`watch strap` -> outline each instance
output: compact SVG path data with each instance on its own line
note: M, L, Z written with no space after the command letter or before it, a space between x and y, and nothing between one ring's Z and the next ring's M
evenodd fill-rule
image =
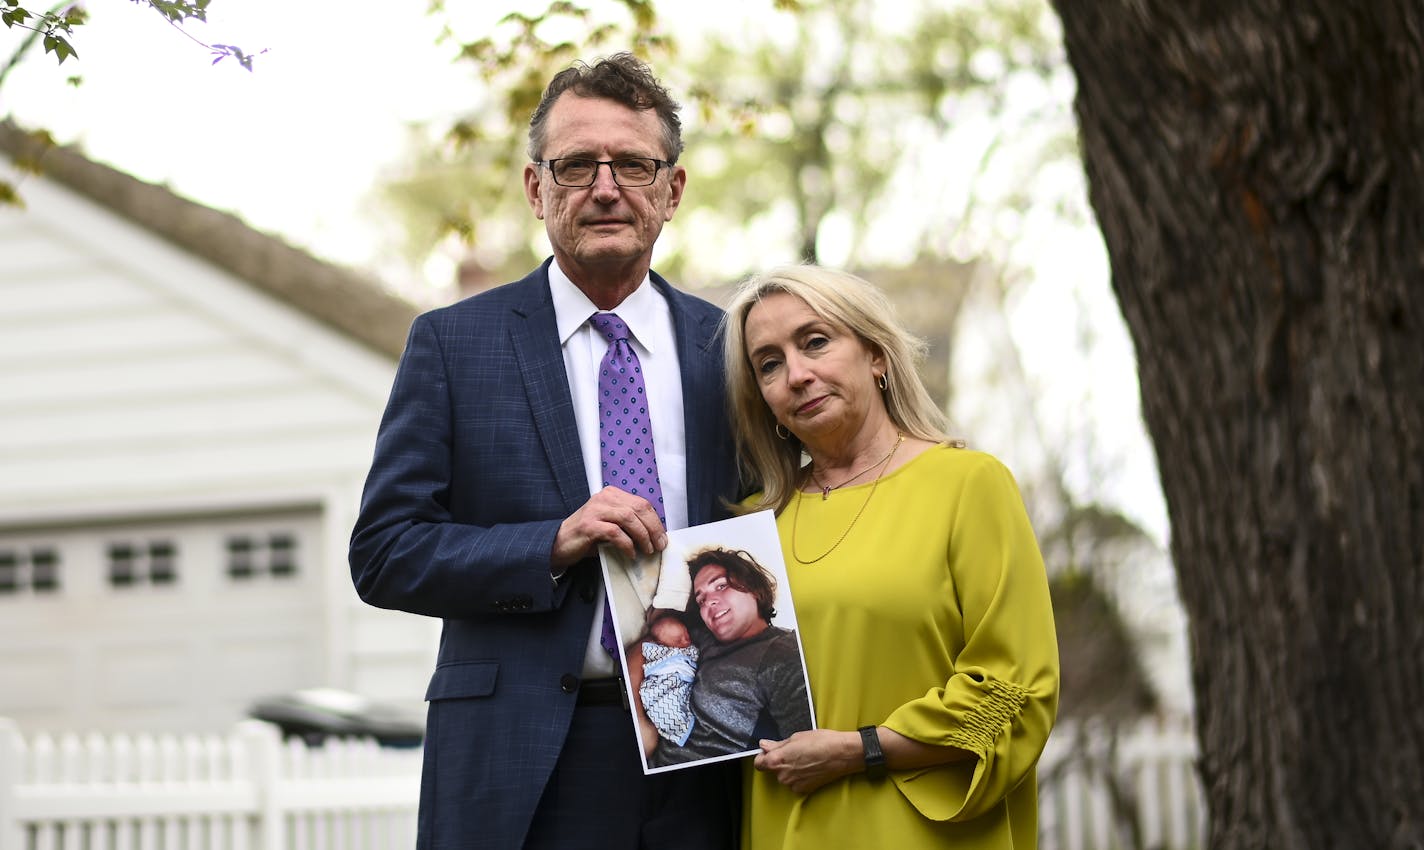
M887 773L886 759L878 738L878 727L873 724L859 728L864 753L865 771L867 778L874 780L883 778Z

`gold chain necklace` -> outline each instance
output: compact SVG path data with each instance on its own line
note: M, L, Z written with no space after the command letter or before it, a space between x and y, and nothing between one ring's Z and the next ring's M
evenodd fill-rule
M819 478L815 470L814 463L810 466L810 474L817 487L821 488L823 501L827 500L831 491L845 486L872 469L886 462L895 451L903 440L903 434L897 434L898 439L886 456L873 462L834 486L825 485Z
M795 560L804 565L814 564L828 556L843 542L866 509L884 472L899 446L904 440L903 434L898 434L896 442L884 459L880 463L880 469L865 500L847 527L831 547L817 557L808 560L801 557L797 551L796 540L800 506L804 493L798 493L793 516L792 543L792 553ZM823 491L823 501L825 497L825 491Z

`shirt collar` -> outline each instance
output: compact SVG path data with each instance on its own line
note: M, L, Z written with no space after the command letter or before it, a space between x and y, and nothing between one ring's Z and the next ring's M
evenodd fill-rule
M549 264L548 274L560 345L566 344L570 338L593 314L600 312L590 299L572 282L555 261ZM640 285L613 310L628 327L630 333L647 352L653 353L654 349L647 330L654 320L657 295L646 274ZM643 329L643 335L639 335L639 329Z

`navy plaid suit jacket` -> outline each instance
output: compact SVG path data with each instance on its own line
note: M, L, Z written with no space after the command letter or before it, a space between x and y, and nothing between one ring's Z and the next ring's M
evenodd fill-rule
M601 575L595 558L574 566L556 586L550 576L549 555L560 522L590 498L548 283L548 262L522 280L424 314L412 326L384 415L350 548L352 577L362 600L375 605L444 619L438 662L426 695L429 704L421 795L420 847L519 847L569 727L576 699L560 682L581 670ZM720 501L737 497L737 470L725 409L718 308L671 287L654 273L651 281L670 303L682 372L690 523L699 524L726 516Z

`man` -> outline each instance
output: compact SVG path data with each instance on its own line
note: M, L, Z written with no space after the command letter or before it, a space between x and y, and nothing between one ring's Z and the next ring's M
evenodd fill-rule
M721 518L721 500L737 495L736 467L725 414L717 308L673 289L649 269L654 242L679 205L686 180L677 105L640 61L622 54L557 74L532 117L524 185L533 213L544 221L554 257L525 279L418 317L412 328L381 427L350 551L354 583L369 604L444 618L438 664L426 695L429 705L419 821L420 848L721 848L735 841L735 789L728 770L704 768L644 778L616 659L603 647L604 592L596 550L607 545L630 557L666 546L665 530ZM633 377L617 391L648 402L610 412L607 380ZM601 428L602 416L617 417L617 433Z

